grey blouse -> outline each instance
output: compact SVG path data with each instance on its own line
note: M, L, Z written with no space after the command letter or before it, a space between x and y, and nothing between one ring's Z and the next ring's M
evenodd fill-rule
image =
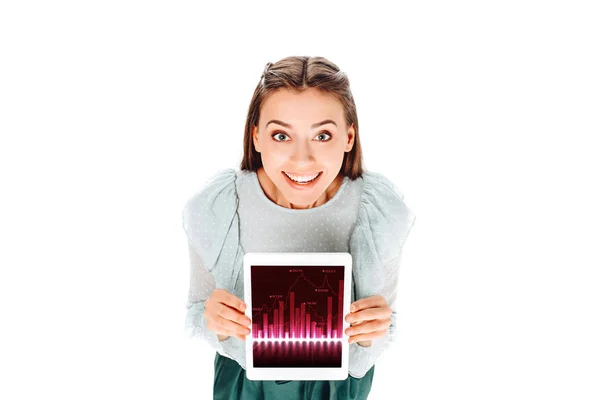
M236 361L245 369L245 343L234 336L220 342L216 334L207 329L203 306L215 288L224 288L243 300L244 296L243 255L248 252L349 252L353 257L352 301L378 294L383 295L392 310L392 323L384 337L373 339L370 347L363 347L356 342L349 345L349 374L357 379L363 377L396 338L396 288L402 248L416 217L403 201L403 195L390 180L376 172L364 172L362 177L353 181L345 176L341 186L332 198L320 206L307 209L290 209L276 204L265 195L254 171L223 169L216 173L183 207L183 227L187 235L190 259L190 280L185 327L187 337L204 339L219 353Z

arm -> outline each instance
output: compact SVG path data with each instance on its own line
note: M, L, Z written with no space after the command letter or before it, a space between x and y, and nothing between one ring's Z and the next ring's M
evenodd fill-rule
M188 337L193 338L197 337L203 339L209 343L211 347L223 353L226 353L221 342L229 339L229 336L218 335L208 329L206 325L206 320L204 315L205 303L216 287L215 279L202 262L198 253L188 241L190 264L190 282L187 305L187 312L185 324L185 330Z
M360 344L361 342L350 344L349 353L349 374L355 378L362 378L373 366L377 360L385 351L391 347L396 338L396 304L398 275L401 258L401 253L396 258L387 265L381 273L385 273L385 284L380 294L385 298L388 305L392 310L391 323L384 337L372 339L370 344L362 342L364 346Z

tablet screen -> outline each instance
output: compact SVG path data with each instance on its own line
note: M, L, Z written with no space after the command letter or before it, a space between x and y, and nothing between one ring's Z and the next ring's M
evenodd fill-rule
M344 265L309 266L273 265L251 265L252 303L252 348L254 368L281 368L318 367L329 368L342 366L343 317L344 293Z

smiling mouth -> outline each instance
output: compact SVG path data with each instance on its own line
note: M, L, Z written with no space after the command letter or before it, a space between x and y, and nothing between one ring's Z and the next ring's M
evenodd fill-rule
M313 179L309 180L297 180L295 179L291 176L286 173L287 172L282 171L282 172L288 179L297 184L303 185L304 184L309 184L313 182L319 178L322 174L322 171L319 172Z

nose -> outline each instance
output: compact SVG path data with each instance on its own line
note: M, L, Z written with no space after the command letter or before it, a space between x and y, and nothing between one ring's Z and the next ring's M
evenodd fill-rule
M313 164L315 160L314 158L313 151L309 142L309 141L298 140L293 150L293 153L291 158L294 164L300 167L300 166L304 164L308 165Z

